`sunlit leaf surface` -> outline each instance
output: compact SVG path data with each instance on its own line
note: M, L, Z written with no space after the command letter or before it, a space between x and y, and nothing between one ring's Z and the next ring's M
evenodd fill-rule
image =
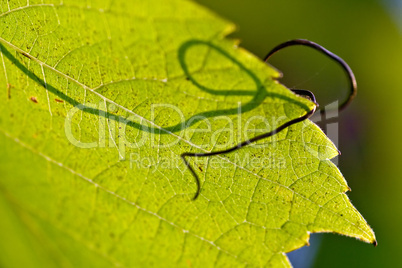
M0 75L0 215L1 219L0 265L7 267L124 267L165 266L169 267L256 266L290 267L285 253L308 244L309 232L336 232L374 244L375 238L373 232L345 195L348 187L342 175L330 159L337 155L337 150L317 126L308 121L294 125L275 136L230 154L191 160L201 179L202 189L200 197L196 201L191 200L197 190L195 180L180 159L182 152L203 152L227 148L304 114L313 107L312 103L296 95L275 81L279 74L254 56L237 47L237 42L224 37L234 29L233 25L192 2L184 1L114 1L21 2L17 1L0 1L1 70Z

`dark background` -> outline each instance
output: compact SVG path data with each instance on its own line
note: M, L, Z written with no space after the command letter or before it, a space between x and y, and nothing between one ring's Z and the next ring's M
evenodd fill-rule
M401 261L397 259L401 251L402 227L402 118L402 0L356 0L320 1L316 0L300 1L224 0L198 0L198 2L238 25L238 31L230 36L242 40L240 45L261 58L272 48L283 41L298 38L308 39L322 45L345 59L355 72L359 89L357 97L350 107L339 116L339 142L338 146L342 153L338 160L340 169L344 175L353 191L348 193L351 200L375 231L379 245L377 247L334 234L312 235L317 238L311 242L319 245L311 267L396 267ZM273 56L270 63L285 74L281 82L288 86L312 90L315 94L321 106L343 97L347 92L347 81L341 69L334 63L322 55L309 48L299 47L290 47ZM296 268L304 265L296 261L292 261Z

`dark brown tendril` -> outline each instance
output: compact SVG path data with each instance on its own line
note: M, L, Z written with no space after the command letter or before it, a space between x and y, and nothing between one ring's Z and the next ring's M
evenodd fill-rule
M318 106L314 94L308 90L298 89L291 89L296 94L307 98L316 104L314 108L302 116L291 120L283 124L277 128L271 131L254 137L248 140L242 142L228 149L211 152L201 153L192 153L188 152L181 154L181 157L187 167L195 178L197 186L197 191L192 200L196 200L201 191L201 187L200 180L195 171L186 158L187 157L206 157L230 153L257 141L270 137L292 125L306 120L314 114ZM338 109L343 110L352 100L356 96L357 89L355 77L351 69L344 60L316 43L302 39L297 39L295 40L288 41L277 46L268 53L264 60L266 62L273 54L282 49L289 46L298 45L309 46L325 54L340 64L345 71L350 81L351 90L348 98L344 102L339 105Z
M294 39L296 40L291 40L278 45L271 50L264 59L266 63L272 55L286 47L298 45L307 46L315 49L329 57L339 64L345 72L349 79L350 91L349 96L338 106L338 110L341 111L345 109L353 100L357 93L357 85L355 77L353 72L347 63L341 58L318 44L308 40L302 39Z

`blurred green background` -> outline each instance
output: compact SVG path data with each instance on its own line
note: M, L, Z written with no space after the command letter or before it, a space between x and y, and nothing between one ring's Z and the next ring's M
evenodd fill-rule
M348 193L351 200L375 231L379 245L376 248L353 239L331 234L316 235L322 239L312 267L398 267L402 261L397 258L402 249L402 212L402 143L401 139L402 121L402 25L402 0L381 0L354 0L323 1L315 0L302 1L224 0L198 0L198 2L238 25L238 31L230 36L241 40L241 46L262 58L271 48L284 41L297 38L309 39L322 45L345 59L355 72L359 90L357 98L347 110L340 115L339 124L339 142L338 146L342 153L338 160L340 168L353 191ZM281 82L288 86L312 90L316 95L321 106L340 98L346 94L347 81L339 67L324 56L309 48L299 47L292 47L278 53L269 62L285 74ZM301 266L293 262L296 268Z

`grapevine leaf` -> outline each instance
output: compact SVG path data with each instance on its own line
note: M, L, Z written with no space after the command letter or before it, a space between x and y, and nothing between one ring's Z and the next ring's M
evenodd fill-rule
M236 45L237 41L224 38L235 29L233 25L192 2L180 0L166 1L72 1L60 2L46 0L23 3L17 1L0 1L0 47L1 51L0 94L0 174L1 251L0 262L3 266L57 267L164 266L290 266L285 253L308 244L309 234L313 232L334 232L357 238L365 242L376 243L374 233L346 196L347 184L341 173L330 160L339 152L318 127L309 121L296 124L269 138L230 154L190 160L201 179L202 191L198 200L191 201L197 188L193 177L181 160L180 155L185 152L203 152L227 148L307 113L315 104L294 94L276 81L280 73Z

